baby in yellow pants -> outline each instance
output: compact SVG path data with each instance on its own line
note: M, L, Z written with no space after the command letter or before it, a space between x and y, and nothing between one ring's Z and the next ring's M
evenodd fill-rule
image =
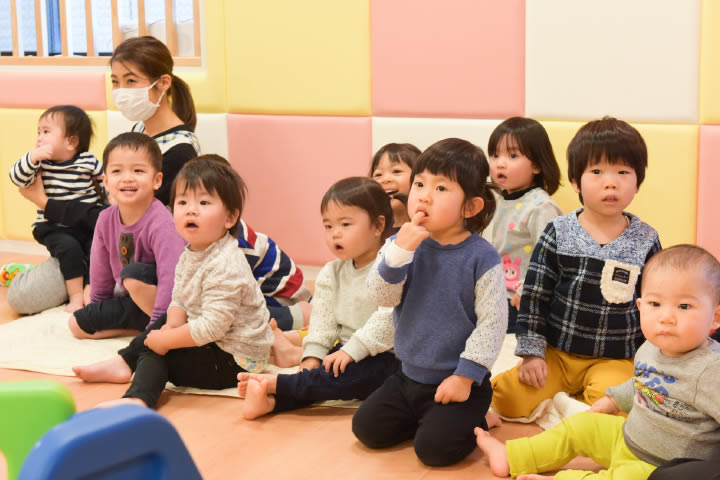
M511 440L504 445L482 429L476 428L477 442L488 458L492 472L499 477L511 476L524 480L553 478L559 480L586 479L646 480L657 466L674 458L685 457L708 459L717 455L720 442L720 383L720 343L707 336L720 325L720 262L702 248L690 245L679 245L662 251L653 257L646 266L641 298L637 301L640 312L641 328L647 340L639 349L635 358L635 376L625 383L608 389L607 395L593 404L591 410L564 419L561 424L534 437ZM564 469L554 476L543 476L536 473L557 470L578 455L589 456L606 469L596 473ZM609 414L629 412L627 419Z

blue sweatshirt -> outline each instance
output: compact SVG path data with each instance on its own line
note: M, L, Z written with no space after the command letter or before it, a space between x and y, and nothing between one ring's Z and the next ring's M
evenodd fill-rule
M450 375L458 374L482 383L499 354L507 326L507 305L503 269L498 253L488 242L474 233L458 244L442 245L431 239L424 240L414 253L399 248L392 237L381 251L376 266L367 278L370 294L380 306L394 307L395 338L394 345L396 354L402 362L403 374L418 382L428 384L439 384Z

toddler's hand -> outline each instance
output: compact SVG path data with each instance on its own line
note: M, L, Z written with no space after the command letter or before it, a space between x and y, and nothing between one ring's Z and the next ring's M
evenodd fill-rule
M154 330L149 332L144 342L145 346L146 346L159 355L164 355L168 352L169 348L165 345L163 332L159 330Z
M514 294L512 298L510 303L512 307L514 307L518 310L519 310L521 297L517 294Z
M589 411L591 412L613 414L618 414L620 410L614 398L609 396L605 396L593 403Z
M421 242L428 238L430 234L425 227L421 226L420 223L425 216L424 212L417 212L412 218L410 222L403 224L398 233L395 241L397 246L409 251L414 251L419 246Z
M51 160L52 152L52 145L48 144L43 144L30 151L29 160L30 158L31 163L36 164L43 160Z
M340 373L344 373L347 366L354 361L352 357L343 350L339 350L327 356L326 356L322 363L323 366L326 372L330 372L331 368L332 368L335 377L337 378Z
M301 371L305 369L311 370L317 368L321 366L321 362L318 358L312 357L308 357L303 360L302 361L299 366L299 371Z
M519 370L518 375L520 382L539 389L545 387L545 381L548 373L546 361L542 357L532 356L524 357Z
M464 402L469 398L473 381L472 379L459 375L451 375L443 380L441 384L438 387L434 398L435 402L445 404L457 402L457 403Z

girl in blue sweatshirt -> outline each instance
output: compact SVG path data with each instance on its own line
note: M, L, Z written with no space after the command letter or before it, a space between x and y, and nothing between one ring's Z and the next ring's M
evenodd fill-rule
M379 254L376 266L368 277L368 286L378 305L394 307L395 350L403 369L392 376L364 402L353 418L353 432L360 441L370 448L385 448L413 438L416 455L428 466L451 465L463 459L475 449L475 440L470 418L486 429L485 415L491 402L490 370L500 351L507 326L507 307L502 263L496 250L479 235L492 218L496 203L486 180L490 168L482 150L469 142L458 139L446 139L432 145L418 159L413 168L408 205L409 222L404 224L396 236L390 238Z

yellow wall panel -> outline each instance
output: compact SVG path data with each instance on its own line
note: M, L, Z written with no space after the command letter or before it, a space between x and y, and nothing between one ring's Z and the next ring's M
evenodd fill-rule
M8 173L12 165L26 152L34 148L37 131L37 121L44 110L0 109L0 122L3 134L2 143L3 147L0 151L0 188L2 196L1 221L2 229L0 237L9 239L28 240L33 240L31 227L36 215L35 206L25 199L18 193L17 188L9 179ZM107 127L106 112L87 112L93 122L95 134L90 149L100 160L102 156L102 151L107 142Z
M680 243L694 243L696 235L698 132L698 126L679 125L634 124L632 125L639 130L648 147L648 166L645 179L628 210L635 214L658 231L663 245L668 246ZM561 168L563 186L553 197L565 214L581 206L577 195L572 188L567 176L567 146L577 131L585 123L579 122L549 122L542 122L549 134L557 160Z
M716 0L702 0L702 14L700 60L700 121L704 124L720 124L720 90L718 86L720 82L720 3Z
M293 0L234 0L226 2L226 34L228 102L230 112L241 113L340 115L370 115L370 45L369 0L310 0L301 2Z

